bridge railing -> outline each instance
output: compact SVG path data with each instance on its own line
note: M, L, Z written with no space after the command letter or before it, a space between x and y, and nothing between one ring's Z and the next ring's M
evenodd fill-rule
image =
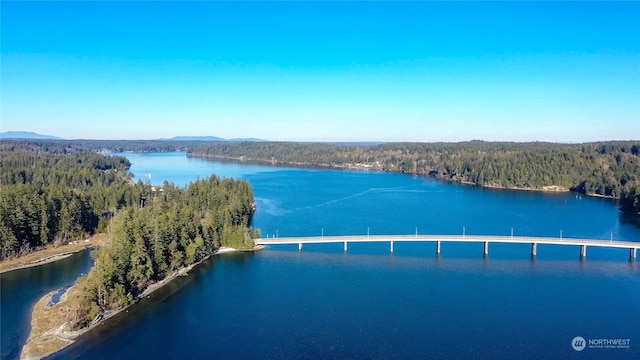
M531 244L532 248L531 252L534 257L537 253L537 244L570 245L580 246L580 256L586 256L587 246L618 248L630 248L630 257L635 259L640 248L640 242L607 240L558 237L544 237L492 235L421 235L417 234L413 235L402 234L398 235L368 235L327 236L287 237L264 238L253 240L257 244L269 245L282 244L298 244L300 251L303 244L322 243L344 243L344 250L347 251L349 242L389 242L391 253L394 248L394 242L437 242L437 251L439 255L441 242L484 242L484 254L488 254L489 243L493 242L506 243L524 243Z

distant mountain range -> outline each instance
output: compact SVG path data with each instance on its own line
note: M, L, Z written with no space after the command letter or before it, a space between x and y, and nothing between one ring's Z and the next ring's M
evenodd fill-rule
M221 142L267 142L268 140L253 138L238 138L228 139L212 136L178 136L171 138L167 138L155 139L161 141L198 141ZM39 134L34 132L20 131L8 131L6 132L0 132L0 139L22 139L55 140L64 140L64 138L48 135Z
M63 138L49 135L44 135L32 132L20 131L8 131L6 132L0 132L0 139L36 139L59 140L63 140Z

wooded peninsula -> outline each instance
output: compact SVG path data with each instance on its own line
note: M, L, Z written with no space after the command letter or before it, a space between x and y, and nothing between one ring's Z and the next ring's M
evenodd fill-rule
M221 179L215 175L191 183L184 189L166 181L156 192L149 183L133 183L129 171L130 163L126 158L118 156L106 156L87 151L50 151L44 146L33 146L27 142L2 142L0 169L0 253L1 259L8 259L50 246L55 246L85 238L97 232L108 232L106 243L97 253L94 266L88 274L80 278L66 296L63 304L55 312L55 328L63 334L72 334L132 304L152 285L172 277L181 271L215 253L222 247L253 248L253 239L260 235L249 226L255 209L253 191L249 183L243 180ZM67 345L60 337L51 341L50 336L44 342L63 342L36 356L47 354Z

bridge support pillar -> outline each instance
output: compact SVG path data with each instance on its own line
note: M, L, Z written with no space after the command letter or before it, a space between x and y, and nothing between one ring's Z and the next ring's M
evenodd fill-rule
M394 242L392 241L390 241L390 252L393 253L394 251Z
M531 255L533 256L537 256L537 243L532 243L531 250Z
M581 245L580 248L580 256L582 257L586 257L587 245Z
M302 249L302 243L301 241L298 245L298 248L300 252Z
M438 256L441 252L441 241L437 241L436 244L436 254L438 254Z
M484 243L484 255L488 255L489 249L489 243L490 242L486 241Z
M637 257L637 248L630 248L630 258L632 259L636 259Z
M344 243L344 251L347 252L348 246L348 244L346 240Z

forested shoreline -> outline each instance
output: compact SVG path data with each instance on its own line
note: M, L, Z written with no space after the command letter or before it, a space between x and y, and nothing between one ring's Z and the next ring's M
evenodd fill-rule
M497 188L536 190L569 190L591 195L620 199L622 210L629 214L640 215L640 141L616 141L579 144L485 142L479 141L456 143L390 143L371 146L307 143L272 142L252 143L224 143L202 144L191 147L188 156L303 166L370 169L432 176L441 180Z
M223 246L244 249L254 248L253 239L259 237L259 233L249 226L255 208L252 189L248 182L243 180L223 179L213 175L208 178L191 183L183 189L165 181L162 194L149 199L143 208L127 207L115 216L108 229L111 243L99 252L95 265L88 275L79 279L68 306L67 320L71 329L80 329L99 318L100 314L120 309L134 303L139 295L149 286L174 274L181 269L199 262Z
M374 145L357 145L317 143L271 142L224 142L137 140L12 140L3 142L3 148L24 149L51 154L65 154L107 152L156 152L185 151L189 156L296 166L367 169L432 176L445 181L499 188L538 190L569 190L585 194L620 199L621 211L640 217L640 141L611 141L580 144L490 142L478 141L454 143L386 143Z
M152 193L146 200L143 206L128 206L121 209L108 224L108 241L94 254L95 263L89 273L79 278L57 303L51 304L51 293L44 296L33 309L31 334L21 354L25 358L40 358L68 346L74 339L111 316L115 315L156 289L163 286L177 276L186 274L192 267L219 251L222 247L242 249L250 249L254 247L253 239L261 235L249 226L255 209L252 189L247 181L220 178L214 175L208 178L193 182L184 188L165 182L161 192Z
M133 183L129 171L130 163L125 157L101 155L72 144L61 143L3 142L0 147L0 199L0 259L16 257L47 246L55 246L99 232L108 233L106 244L95 254L95 265L89 273L79 279L61 309L62 319L59 325L67 324L67 331L83 329L107 314L115 312L135 302L145 289L212 255L222 246L244 249L254 247L253 239L261 235L249 225L255 209L253 190L246 180L222 179L214 175L191 183L186 187L180 187L166 181L156 190L148 183Z
M22 255L49 245L60 245L70 241L89 236L97 231L105 231L108 218L124 207L133 206L139 203L141 195L148 191L145 184L132 184L128 171L130 164L125 157L108 157L92 153L82 153L58 155L32 151L23 148L8 150L3 142L0 163L0 197L2 201L0 205L0 259Z

